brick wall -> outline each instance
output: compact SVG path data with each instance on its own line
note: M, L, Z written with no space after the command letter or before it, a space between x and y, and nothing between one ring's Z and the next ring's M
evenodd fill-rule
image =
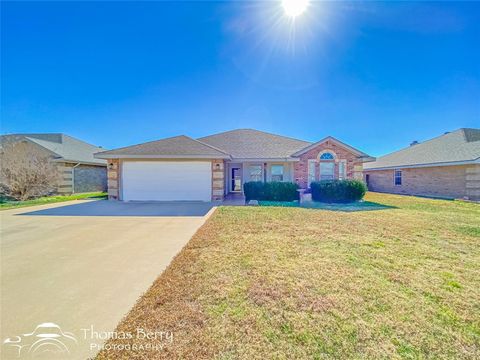
M473 166L468 166L466 169L466 196L470 199L480 201L480 165L475 165Z
M223 160L213 160L212 163L212 201L216 201L223 200L225 191L224 189L225 183L224 175L225 173L225 165Z
M451 166L419 168L402 169L402 185L398 186L394 185L394 170L365 171L365 176L369 174L368 186L371 191L394 193L400 194L417 195L451 198L460 198L469 197L474 200L480 199L480 165L463 165L459 166Z
M59 178L57 190L60 194L70 194L73 192L77 193L88 192L105 191L107 187L107 171L105 166L85 165L84 164L74 167L77 164L71 163L58 163L57 167L59 175ZM76 184L73 184L74 180Z
M362 171L363 167L362 163L357 156L346 149L329 140L328 140L300 156L300 160L294 164L294 178L301 188L307 188L308 184L308 160L312 159L316 160L316 179L319 180L320 167L318 159L320 153L326 151L330 151L336 155L335 162L335 177L338 178L338 173L339 169L338 164L340 160L346 160L346 174L347 178L353 178L362 179Z
M119 184L120 176L119 159L109 159L107 162L107 173L108 195L108 200L119 200Z
M106 191L107 187L107 170L105 166L85 165L82 164L74 168L74 189L75 193L89 192Z
M58 193L63 194L70 194L73 192L72 181L72 172L73 164L69 163L58 163L57 167L58 173L58 184L57 189Z

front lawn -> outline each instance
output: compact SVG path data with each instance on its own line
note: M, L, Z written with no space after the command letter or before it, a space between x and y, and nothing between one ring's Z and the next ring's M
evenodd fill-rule
M392 208L392 206L388 206L384 204L377 203L369 201L360 201L349 203L328 203L311 201L302 203L300 203L297 201L289 202L267 201L259 201L259 206L266 206L289 207L300 207L304 208L317 209L337 211L344 211L348 212L355 211L361 211L382 210Z
M108 345L118 347L99 353L98 359L164 358L215 359L294 359L353 358L357 359L402 358L479 359L480 353L480 204L370 193L365 200L385 205L385 210L351 212L283 207L220 207L140 300L118 327L118 331L136 333L138 328L148 331L173 331L174 341L135 339L137 350L119 351L118 345L132 344L132 340L111 340ZM164 346L163 350L152 352L151 345Z
M94 193L84 193L69 195L61 195L44 197L23 201L10 201L2 200L0 203L0 210L4 210L17 208L38 205L42 205L73 200L92 199L106 199L107 194L102 192L96 192Z

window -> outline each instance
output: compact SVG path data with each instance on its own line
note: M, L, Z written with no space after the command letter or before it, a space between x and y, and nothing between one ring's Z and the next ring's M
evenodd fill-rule
M329 152L327 152L323 153L320 157L320 160L334 160L334 158L333 154Z
M263 181L262 178L262 166L260 165L250 165L249 167L250 181Z
M395 170L394 173L394 185L398 186L402 185L402 171L400 170Z
M346 179L346 162L345 160L341 160L339 163L339 179L341 180Z
M334 168L335 164L332 162L321 162L320 165L320 180L333 180L334 178Z
M272 165L271 168L271 181L279 181L279 182L283 181L284 171L284 166L282 165Z
M315 180L315 160L308 160L308 186L310 187L311 182L314 182Z

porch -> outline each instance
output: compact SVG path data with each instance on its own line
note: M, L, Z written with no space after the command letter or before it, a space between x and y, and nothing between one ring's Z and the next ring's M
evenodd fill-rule
M250 181L259 181L268 182L272 181L287 182L294 182L294 172L293 161L250 162L245 161L243 162L227 162L225 165L225 200L230 201L235 200L237 203L240 195L243 199L243 184Z
M231 193L227 194L222 202L222 205L231 206L244 206L246 205L245 201L245 197L242 193L238 192L236 193Z

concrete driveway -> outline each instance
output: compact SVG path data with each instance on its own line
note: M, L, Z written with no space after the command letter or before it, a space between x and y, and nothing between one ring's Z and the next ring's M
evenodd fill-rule
M68 357L63 353L58 356L63 359L84 359L96 353L107 332L113 331L116 325L165 268L212 212L212 204L196 203L123 203L103 201L76 201L72 202L10 210L0 212L1 226L1 330L2 342L9 337L7 344L2 344L2 359L12 358L21 350L21 359L27 350L16 345L31 345L39 333L55 335L70 352ZM56 345L47 341L39 351L52 349ZM51 352L43 355L49 359L55 358ZM160 322L159 329L143 329L149 331L162 331Z

